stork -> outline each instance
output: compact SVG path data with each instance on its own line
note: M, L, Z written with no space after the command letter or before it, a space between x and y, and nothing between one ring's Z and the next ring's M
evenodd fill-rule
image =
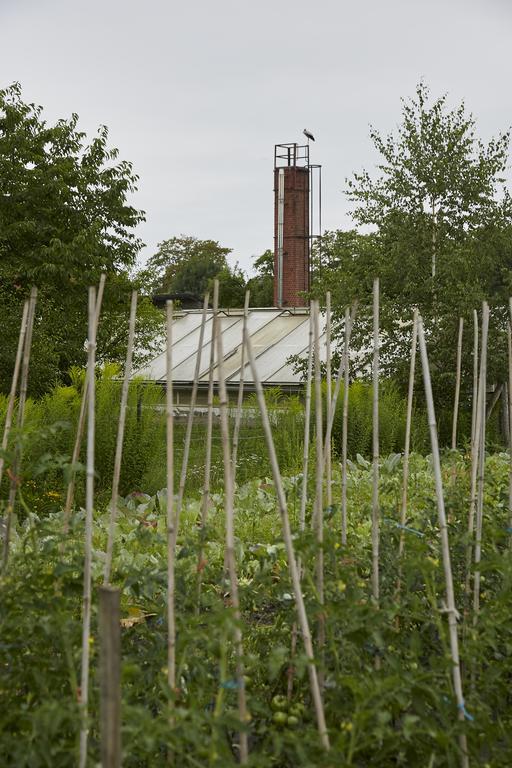
M308 129L304 129L303 132L303 133L306 137L308 140L308 144L310 140L315 141L315 139L313 135Z

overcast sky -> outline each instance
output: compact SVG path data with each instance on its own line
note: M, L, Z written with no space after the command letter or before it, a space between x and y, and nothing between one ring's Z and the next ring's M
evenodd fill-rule
M369 123L387 133L400 121L400 97L413 96L416 83L423 78L436 96L447 91L453 105L464 99L475 117L484 140L512 124L511 51L512 3L503 0L261 0L86 0L0 0L0 86L20 81L25 99L43 105L48 120L79 113L81 127L92 135L100 123L109 126L111 143L119 148L121 158L131 160L141 180L133 203L147 212L139 233L146 244L144 255L151 255L159 241L181 233L213 239L233 249L233 259L249 270L252 257L273 245L273 144L301 140L304 126L316 135L310 160L323 166L323 227L350 226L349 207L342 193L346 177L366 166L370 171L377 159L368 136Z

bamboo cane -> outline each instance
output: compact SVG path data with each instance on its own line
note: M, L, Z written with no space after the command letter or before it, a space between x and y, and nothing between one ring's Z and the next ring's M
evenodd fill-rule
M95 440L95 365L97 326L95 320L96 291L94 287L89 287L88 316L88 355L87 376L89 380L88 410L87 419L87 455L86 488L85 545L84 570L83 599L82 650L81 683L80 691L81 713L79 768L85 768L87 761L88 723L88 700L90 649L91 593L92 537L94 496Z
M304 424L303 466L301 492L301 503L299 515L299 528L302 533L305 529L305 518L307 498L307 487L308 475L309 453L310 427L311 401L312 377L313 351L313 316L310 309L309 321L308 344L308 359L306 380L305 399Z
M18 406L17 423L18 436L22 432L24 424L26 402L33 329L35 317L35 310L37 298L37 287L32 287L30 295L27 316L27 326L24 340L20 386L20 393ZM11 469L11 479L7 506L4 518L4 533L2 563L2 571L6 568L9 556L11 523L15 505L22 458L22 449L18 437Z
M214 282L212 326L210 348L209 374L207 404L207 426L205 460L204 477L204 482L201 502L200 543L197 570L198 574L197 589L197 604L196 609L198 613L200 609L202 578L202 573L204 566L204 533L207 522L210 499L211 469L213 418L214 380L215 356L216 337L218 318L218 282Z
M465 616L469 609L469 601L471 589L471 570L473 551L473 544L475 517L477 506L479 457L482 432L482 420L484 420L486 394L482 384L483 343L484 331L487 338L488 330L488 314L483 312L482 321L482 349L480 357L480 370L476 379L474 375L473 409L471 459L470 500L468 522L468 541L466 553L465 600ZM478 326L477 324L474 337L474 372L475 374L475 361L478 355Z
M322 431L322 402L321 379L320 342L319 315L320 311L318 301L313 301L312 305L314 340L314 366L315 400L316 440L316 504L314 512L314 524L317 544L316 563L316 584L317 598L319 605L317 632L317 645L319 658L323 659L325 640L325 617L323 608L324 602L324 563L323 540L324 517L323 506L323 494L324 456L328 455L330 442L326 444L326 453L323 452ZM323 688L323 672L320 668L318 677L321 692Z
M237 663L236 668L239 719L243 723L247 723L247 714L244 675L242 630L240 624L241 620L235 554L234 521L234 494L231 455L230 455L228 417L228 400L224 372L222 333L216 333L220 406L220 422L223 454L225 491L224 495L226 531L225 538L226 557L229 575L230 587L230 597L235 619L234 634ZM240 763L246 765L248 758L248 744L247 733L244 729L239 732L240 748Z
M372 449L373 464L372 479L372 594L375 604L379 606L379 483L379 279L375 278L373 285L373 329L374 341L373 364L373 412Z
M335 416L337 403L341 386L341 382L344 377L344 368L345 360L343 354L340 359L340 363L338 369L335 382L334 390L330 404L327 404L327 410L326 431L324 439L322 455L322 472L324 471L325 463L325 459L330 442ZM350 344L350 336L355 318L357 307L357 302L353 303L351 313L351 318L349 330L348 345ZM318 502L315 496L313 507L315 511Z
M121 768L121 648L120 625L120 590L104 586L100 588L99 601L99 622L101 679L100 702L101 740L101 762L102 768Z
M167 333L166 350L166 459L167 493L166 511L167 523L167 560L168 564L167 593L168 634L167 651L167 680L170 690L174 693L176 689L176 634L175 611L175 539L174 535L175 527L174 502L174 425L173 382L173 357L172 353L173 335L173 301L166 301L166 329Z
M486 410L487 366L487 352L489 317L489 308L487 302L483 302L482 319L482 334L480 380L479 385L482 395L480 399L481 416L478 464L477 496L474 558L475 568L473 582L473 622L475 626L478 620L480 593L480 573L479 566L481 559L481 554L483 519L484 476L485 470Z
M305 395L304 430L303 461L303 466L301 490L301 502L299 514L299 530L304 533L305 527L305 516L307 500L308 471L309 459L310 420L311 402L312 376L313 354L313 313L311 308L309 315L308 352L308 358ZM294 675L295 671L293 663L288 666L287 685L287 696L289 702L292 698ZM291 644L291 659L293 660L296 652L297 636L297 623L295 620L292 627ZM302 578L302 564L299 557L298 562L299 578Z
M508 428L509 474L509 526L509 547L512 547L512 331L510 319L507 324L507 337L508 359Z
M209 294L207 293L204 298L201 324L200 329L191 396L188 415L179 483L178 493L175 510L174 538L173 549L175 549L179 530L180 519L183 503L185 486L186 482L191 441L200 372L203 345L209 299Z
M74 495L76 480L76 470L74 469L79 459L85 425L87 408L89 383L86 372L82 395L78 422L71 462L71 472L67 490L63 516L63 527L64 533L68 533L70 514L74 499ZM97 293L95 311L95 320L96 326L98 326L106 278L106 274L101 274Z
M472 450L475 442L475 434L477 407L478 386L479 364L478 356L479 344L479 327L478 314L476 310L473 310L474 341L473 342L473 388L472 411L471 434L471 446Z
M2 479L3 471L5 460L4 454L7 449L10 431L12 426L12 420L15 406L16 394L23 353L24 342L26 333L29 304L28 299L24 303L18 343L8 403L5 420L4 429L1 447L0 462L0 486Z
M239 435L243 402L245 368L246 362L245 358L246 350L246 340L250 295L250 291L246 290L245 296L243 322L239 384L236 413L235 420L232 443L232 467L233 483L236 484L237 457L238 453Z
M435 484L444 572L446 588L446 610L448 620L452 666L452 675L457 704L458 719L464 721L466 714L463 693L459 654L457 624L458 613L455 604L453 581L443 489L437 430L428 358L422 319L418 317L418 336L422 365L432 451L432 459ZM466 735L462 732L459 736L462 768L469 768Z
M327 407L326 431L324 439L323 454L324 460L329 442L330 441L336 412L336 408L342 381L344 377L344 368L345 362L344 355L342 355L336 376L334 390L331 401ZM349 328L348 345L349 347L351 334L354 323L357 310L357 302L354 302L351 309L351 316Z
M326 403L329 408L332 396L331 356L331 293L327 290L326 297L326 389ZM326 501L328 509L332 507L332 442L329 438L325 460L326 484Z
M347 543L347 471L348 449L348 423L349 401L350 374L349 369L350 363L349 348L352 320L348 306L345 311L344 344L343 356L344 378L343 404L342 421L342 450L341 473L341 542L344 548Z
M462 348L464 321L462 317L459 320L456 366L456 380L454 404L452 429L451 448L455 452L457 445L457 433L458 417L461 377L461 370Z
M128 340L123 383L122 388L114 467L111 502L111 511L104 574L104 587L110 583L113 549L117 512L118 496L122 457L127 406L132 366L137 304L137 291L132 291L129 321Z
M400 598L402 574L402 561L405 545L405 529L407 514L410 446L410 440L412 421L412 414L417 344L418 310L414 308L412 329L411 352L406 419L405 444L404 449L403 468L402 491L400 524L401 526L398 555L399 561L396 591L396 598L398 603Z
M272 471L282 523L283 537L285 545L297 612L305 650L308 661L308 670L311 694L315 709L317 724L322 745L328 750L330 746L326 725L321 693L314 658L312 641L301 585L298 568L295 556L286 499L279 468L269 419L260 378L257 369L250 339L247 339L247 350L250 363L263 425Z

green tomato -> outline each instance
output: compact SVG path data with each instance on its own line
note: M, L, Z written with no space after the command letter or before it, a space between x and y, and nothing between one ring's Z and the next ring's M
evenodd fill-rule
M275 724L280 727L282 727L286 725L288 720L288 717L286 713L282 711L276 711L273 715L272 719L274 723Z
M291 715L298 718L302 718L304 715L305 709L304 704L300 702L293 703L289 710L290 715Z
M287 726L291 728L295 728L299 726L300 721L298 717L291 715L287 717Z
M274 712L283 711L288 708L288 702L286 696L282 695L277 695L272 698L271 707Z

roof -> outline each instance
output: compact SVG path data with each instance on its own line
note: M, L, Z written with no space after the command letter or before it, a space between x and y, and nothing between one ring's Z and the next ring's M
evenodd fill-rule
M249 310L247 327L262 383L267 386L297 387L302 385L302 377L288 361L292 355L307 359L309 338L309 308L282 309L263 308ZM193 382L202 316L202 310L187 310L175 314L173 325L173 382L174 386L189 385ZM224 369L227 386L237 386L240 380L242 343L243 310L220 310L219 315L224 357ZM164 383L166 378L166 354L165 350L133 375L144 379ZM204 385L208 382L213 312L208 310L201 357L199 385ZM325 361L325 317L321 314L321 358ZM246 362L243 381L249 386L254 383L250 365ZM214 370L214 382L218 379L216 366Z

